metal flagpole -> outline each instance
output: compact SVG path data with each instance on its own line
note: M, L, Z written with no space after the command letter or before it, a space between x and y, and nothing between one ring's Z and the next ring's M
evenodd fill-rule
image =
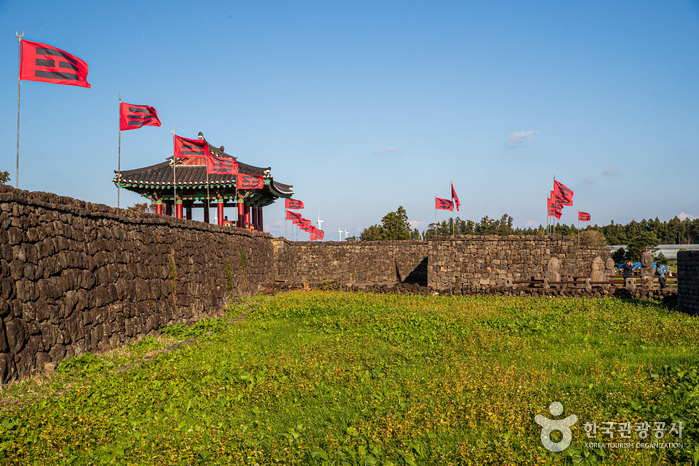
M174 127L173 126L173 130L171 132L173 135L173 188L174 192L173 203L173 208L175 211L175 216L177 216L177 210L176 212L177 207L176 198L176 168L175 145L175 137L176 131Z
M452 197L451 197L453 205L452 208L452 236L454 236L454 209L455 205L453 195L453 181L454 180L450 179L450 183L452 192Z
M579 227L580 217L580 212L578 209L578 221L577 225L578 233L578 246L580 246L580 231Z
M120 151L121 129L121 103L120 92L118 97L119 103L119 131L118 154L118 172L117 179L118 199L118 203L117 207L120 208L120 183L121 179L120 166Z
M18 100L17 123L17 144L16 167L16 188L18 188L19 174L19 148L20 108L20 95L21 73L21 42L24 35L24 31L20 36L16 31L16 36L18 39L19 44L18 63Z
M435 193L435 224L434 222L435 228L435 234L437 234L437 207L436 209L437 197Z
M208 163L208 158L207 160L207 167L206 171L207 175L206 174L207 192L207 203L206 210L209 211L209 221L210 224L210 202L209 183Z

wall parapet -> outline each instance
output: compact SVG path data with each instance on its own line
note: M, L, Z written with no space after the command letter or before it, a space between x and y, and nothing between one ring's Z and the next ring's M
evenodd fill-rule
M20 191L7 186L0 186L0 354L0 383L43 369L44 364L92 350L102 351L141 337L172 323L183 323L220 314L230 294L253 292L273 282L273 251L269 235L260 233L151 214L118 209L45 193ZM247 281L243 278L238 259L241 251L247 256ZM228 259L232 285L230 293L225 264Z
M283 238L274 238L275 258L275 280L279 282L315 284L332 281L344 283L409 282L427 282L427 241L358 241L336 242L290 242Z
M592 269L592 261L597 257L606 262L610 257L609 248L581 247L576 246L573 238L559 235L543 236L474 236L453 236L433 237L428 240L428 285L436 289L446 289L465 284L473 286L503 286L510 280L520 280L544 277L551 274L566 275L583 275L590 276Z

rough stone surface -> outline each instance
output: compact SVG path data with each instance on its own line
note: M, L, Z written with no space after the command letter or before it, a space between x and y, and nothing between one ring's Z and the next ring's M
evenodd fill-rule
M431 238L428 242L428 284L435 289L448 289L458 285L469 285L498 286L505 285L508 278L515 280L543 279L547 277L549 283L559 281L561 276L571 275L590 277L593 259L598 256L605 261L610 255L609 248L577 247L572 237L555 235L552 236L476 236Z
M699 314L699 251L679 251L677 257L678 306L682 311L694 314Z
M245 292L239 252L246 253L248 291L254 293L274 280L273 248L270 235L152 214L141 213L88 203L47 193L22 191L0 184L0 383L28 375L62 359L88 351L102 351L142 336L176 322L186 322L220 314L229 295L226 263L228 259L233 294Z
M283 238L274 238L275 278L278 282L315 284L332 281L347 283L403 282L427 284L428 247L427 241L379 241L319 242L290 242Z

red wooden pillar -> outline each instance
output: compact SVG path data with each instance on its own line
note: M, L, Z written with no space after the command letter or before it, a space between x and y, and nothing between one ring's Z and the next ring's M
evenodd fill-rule
M245 206L243 201L242 199L238 201L238 219L237 226L241 228L245 228L245 217L244 212Z
M156 214L161 215L162 215L162 200L158 200L157 199L155 209L156 207Z
M258 213L259 229L260 231L264 231L263 216L263 208L261 207L258 208Z
M188 220L192 220L192 204L188 204L188 205L186 208L186 219Z
M255 230L259 229L258 228L257 209L257 206L251 206L252 227Z
M183 218L183 209L182 200L179 200L179 198L176 202L176 218L180 218L179 219Z
M246 205L244 211L244 218L245 228L250 229L251 227L250 209L250 205Z
M204 222L206 223L210 223L209 208L209 202L210 201L206 200L204 202Z
M217 210L217 221L218 225L223 225L224 219L224 200L221 198L218 199Z

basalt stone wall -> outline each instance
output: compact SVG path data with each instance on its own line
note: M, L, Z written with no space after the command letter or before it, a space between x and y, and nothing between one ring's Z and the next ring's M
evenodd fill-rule
M699 251L679 251L677 255L678 307L683 311L694 314L699 314Z
M431 238L428 242L428 283L430 287L440 290L453 288L458 285L483 286L501 286L507 284L508 279L517 280L536 278L545 278L550 268L549 264L552 258L557 258L556 271L562 277L569 275L590 276L594 258L599 257L605 263L610 256L609 248L578 247L570 236L472 236Z
M91 350L104 350L140 337L169 324L219 314L229 293L229 278L233 293L246 292L239 252L244 251L247 261L247 289L251 292L274 281L273 250L269 235L151 214L133 212L61 197L49 193L27 192L0 185L0 381L4 382L26 375L48 363Z
M413 283L427 283L427 241L406 241L290 242L283 238L274 238L275 258L275 278L277 282L315 284L332 281L348 283L406 282Z

